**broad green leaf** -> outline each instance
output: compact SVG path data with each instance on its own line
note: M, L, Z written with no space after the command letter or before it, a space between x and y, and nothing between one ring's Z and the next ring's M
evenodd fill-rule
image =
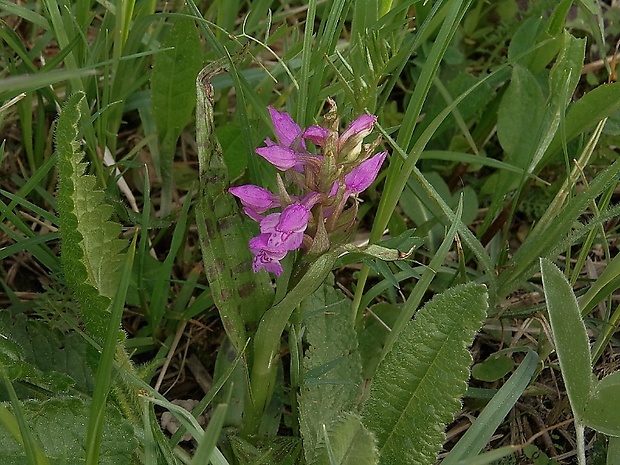
M103 191L97 188L95 176L85 174L86 164L82 162L84 154L79 148L77 125L81 116L80 107L84 98L84 93L77 93L67 101L59 117L56 132L56 151L58 155L58 173L59 183L57 197L57 207L62 240L62 252L61 257L65 279L80 303L80 308L87 329L98 338L102 338L107 326L110 302L117 293L124 254L120 253L127 245L125 241L120 239L121 227L118 223L109 220L113 208L105 203Z
M375 465L379 463L379 458L373 434L364 427L359 416L349 413L333 421L329 426L324 428L324 439L328 454L329 461L324 459L321 463L328 465Z
M582 319L576 298L569 283L561 271L550 260L542 258L540 264L545 295L556 351L567 392L575 418L581 422L592 386L591 378L592 374L590 362L590 348L585 326Z
M528 169L529 174L535 171L564 119L565 110L568 106L580 78L578 70L582 68L585 56L586 39L578 39L572 36L569 32L565 31L560 52L552 69L549 76L549 98L546 104L547 108L541 127L538 132L538 143L530 165Z
M153 111L158 132L160 145L159 155L160 159L155 161L158 175L162 178L166 195L171 192L172 170L176 148L177 140L192 114L196 100L195 80L202 64L202 56L200 39L193 20L186 17L177 17L172 21L172 26L162 42L161 47L172 49L155 55L151 77L151 92Z
M443 430L460 406L469 376L469 366L472 359L467 347L471 344L485 317L488 306L486 288L480 285L467 284L454 287L435 297L421 309L402 332L391 350L379 366L372 383L370 395L364 407L363 414L364 423L376 435L381 459L380 463L394 465L433 464L446 437Z
M620 465L620 437L610 437L609 440L608 445L607 460L606 465Z
M323 439L323 425L329 425L343 414L353 410L361 392L361 361L357 346L357 336L350 322L350 301L341 293L328 284L324 284L302 302L301 307L306 327L306 340L309 346L303 361L303 382L299 399L300 424L307 464L329 464Z
M225 163L228 169L230 179L236 179L241 175L248 165L248 161L247 150L241 128L239 124L231 123L215 129L217 137L221 144Z
M86 440L86 429L90 406L86 401L72 397L53 398L43 402L38 400L26 401L22 404L25 417L33 435L43 448L43 452L53 465L83 465L85 460ZM136 452L137 442L134 438L134 430L115 408L107 407L99 465L137 464ZM0 424L0 462L4 465L24 465L26 458L23 449L6 429Z
M514 361L509 356L505 355L491 354L487 359L480 363L475 364L472 368L472 377L478 380L489 382L497 381L511 371L514 366Z
M501 101L498 111L497 133L500 144L508 156L505 161L523 169L527 168L531 159L536 141L531 130L539 127L542 121L545 109L545 97L538 81L528 69L520 65L515 65L509 85Z
M270 465L274 464L283 465L294 465L298 463L298 459L302 452L301 441L298 437L284 436L279 436L258 446L251 444L247 441L239 436L231 436L229 439L233 448L234 454L240 465Z
M89 395L94 387L94 367L98 359L97 351L79 334L74 332L64 334L44 322L28 318L24 314L12 315L10 311L2 311L0 315L0 327L2 331L0 342L1 356L12 380L22 380L28 382L22 386L16 382L15 387L21 397L35 397L41 392L31 386L50 390L56 393L62 392L71 387Z
M583 420L586 425L598 431L611 436L620 437L620 404L620 371L616 371L595 383L588 400L583 415Z
M587 93L573 104L568 109L565 119L563 131L556 133L543 159L543 165L546 163L548 158L556 154L561 150L564 138L568 142L597 125L602 120L608 117L620 109L620 81L615 83L603 84Z
M529 384L534 373L537 368L539 359L535 352L528 352L524 360L508 380L493 397L476 420L454 447L443 461L441 465L456 465L467 459L467 464L480 463L490 463L486 460L490 457L485 454L478 456L479 452L485 447L495 431L499 427ZM480 462L476 461L476 457L480 457Z

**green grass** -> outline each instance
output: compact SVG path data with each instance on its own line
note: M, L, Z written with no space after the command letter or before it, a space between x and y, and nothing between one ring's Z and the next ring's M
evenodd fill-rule
M445 463L512 463L538 451L556 464L571 463L571 452L587 463L614 464L618 423L597 410L603 404L613 410L617 373L612 357L618 346L620 269L617 249L620 122L620 84L612 80L617 60L597 65L599 57L609 55L620 33L618 8L597 0L528 2L356 0L169 2L123 0L116 2L0 1L0 372L0 455L2 463L247 463L320 464L435 462L437 450ZM322 123L331 97L336 102L342 130L363 112L378 115L372 137L390 154L374 184L362 194L352 242L373 244L370 248L345 246L332 237L331 249L316 256L288 253L280 278L233 268L248 254L245 243L259 231L227 193L228 185L255 184L279 193L275 168L253 152L274 132L267 106L288 112L302 128ZM436 401L442 412L427 417L430 429L460 428L466 418L479 418L463 433L432 438L388 413L404 398L409 412L419 412ZM450 328L457 302L482 283L487 291L462 317L475 338ZM197 74L205 65L223 69L211 77L213 100L200 100L208 89L194 87ZM181 426L174 435L162 430L159 419L163 410L173 412ZM446 382L446 388L427 393L411 373ZM411 439L411 448L394 456L391 440L402 436ZM374 373L389 374L403 390L394 395ZM511 437L517 417L535 437ZM172 402L186 397L200 401L191 413ZM591 371L598 380L585 387L574 370ZM588 330L574 357L569 335ZM554 424L574 420L577 428L557 434ZM492 362L508 357L513 366L500 371ZM205 411L212 416L207 426L196 422ZM221 160L214 150L216 137L223 150ZM533 422L524 409L541 412ZM471 377L468 352L477 366ZM571 366L570 358L592 362ZM187 430L195 442L180 441ZM541 433L549 440L529 444ZM486 311L484 324L473 317Z

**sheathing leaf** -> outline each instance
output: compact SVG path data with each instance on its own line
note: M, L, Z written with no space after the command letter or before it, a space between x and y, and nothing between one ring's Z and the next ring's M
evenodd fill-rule
M86 327L94 335L101 338L105 331L110 304L118 288L121 267L124 259L121 252L126 246L126 242L120 239L121 228L119 224L109 220L113 209L106 204L103 191L96 187L96 180L93 176L85 174L87 164L82 162L85 153L80 149L78 125L81 115L79 108L84 97L84 93L77 93L67 101L59 117L56 132L56 149L58 156L58 173L59 181L57 197L57 205L62 240L61 259L66 282L73 291L79 303Z
M472 283L454 287L439 295L425 305L403 331L392 349L379 366L373 381L370 394L362 412L365 425L376 434L382 464L399 465L433 464L445 438L444 428L461 405L461 398L466 390L470 364L472 359L467 347L471 344L485 317L488 306L486 288Z
M301 303L301 308L306 326L306 341L308 345L303 362L303 383L299 400L300 424L307 464L329 464L326 445L324 438L324 427L329 432L344 420L342 415L355 410L361 394L361 359L359 354L356 334L350 322L350 310L351 302L343 294L328 284L324 284ZM374 440L369 432L367 445L369 450L374 450Z

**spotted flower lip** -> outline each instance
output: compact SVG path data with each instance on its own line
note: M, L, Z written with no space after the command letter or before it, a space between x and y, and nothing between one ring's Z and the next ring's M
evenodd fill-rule
M264 233L265 234L260 234L249 241L249 249L254 254L253 265L253 271L258 272L263 269L278 276L280 276L283 271L280 261L284 258L287 252L277 248L275 249L268 245L268 241L270 234Z

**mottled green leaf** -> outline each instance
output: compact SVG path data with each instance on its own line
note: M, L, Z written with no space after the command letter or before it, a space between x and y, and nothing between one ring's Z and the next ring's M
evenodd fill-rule
M58 393L72 387L86 394L91 393L94 385L94 366L99 357L96 351L79 333L70 333L64 334L41 321L30 319L23 314L13 315L9 311L0 312L1 341L0 346L5 367L8 369L11 380L23 380L28 382L23 387L16 383L15 387L21 397L33 397L41 392L36 390L27 390L28 386L35 386Z
M307 464L329 464L326 447L323 438L323 426L329 425L343 414L353 410L360 394L361 376L361 363L357 345L357 337L350 320L351 301L329 284L324 284L301 303L301 308L306 326L306 340L309 346L303 361L303 383L299 399L300 423Z
M445 439L444 428L461 405L461 398L465 393L472 357L467 349L482 324L488 306L486 287L470 283L454 287L435 297L420 310L402 332L391 350L379 366L372 382L370 395L364 407L363 414L364 424L376 434L382 464L397 465L424 465L433 463Z
M42 446L45 454L52 465L83 465L85 460L86 440L86 428L90 407L89 403L78 398L67 397L63 398L55 398L42 402L38 400L25 401L22 405L26 421L33 435ZM138 462L135 455L137 446L132 427L114 407L108 407L106 411L104 430L101 446L101 452L98 463L102 465L134 464ZM26 461L25 452L6 429L0 424L0 462L4 465L23 465ZM5 405L10 409L10 405Z
M241 211L234 197L228 192L229 177L219 143L214 132L213 110L214 98L211 77L223 70L224 62L215 62L204 68L196 79L197 99L197 137L201 184L196 207L196 218L206 276L209 282L211 293L219 312L226 331L234 346L239 350L246 342L246 323L256 323L270 306L274 295L270 277L267 272L253 273L252 268L252 255L248 247L249 240L252 235L251 227Z

